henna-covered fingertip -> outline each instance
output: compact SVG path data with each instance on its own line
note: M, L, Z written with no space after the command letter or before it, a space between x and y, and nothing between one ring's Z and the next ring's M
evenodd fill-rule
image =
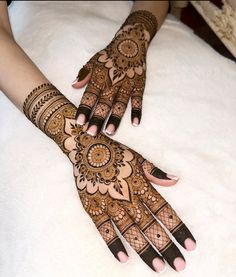
M91 128L93 129L89 131L91 131L95 134L94 135L98 134L101 130L103 126L104 120L105 119L98 117L94 116L90 119L89 123L88 130ZM95 129L96 126L96 131Z
M118 238L109 245L108 246L110 250L117 260L121 262L122 263L126 263L128 258L129 258L126 250L120 239L117 237Z
M89 127L87 131L88 134L92 136L95 136L97 133L97 126L95 125L93 125Z
M113 124L109 124L106 129L105 132L109 135L113 135L115 131L115 126Z
M83 124L88 121L91 111L91 109L87 107L83 106L79 106L79 108L77 110L76 114L75 119L78 119L79 115L82 114L85 116L85 119Z
M184 244L187 251L194 251L196 248L196 244L192 239L188 238L184 241Z
M154 167L150 173L150 174L159 179L170 180L172 179L170 178L169 178L167 173L166 173L160 169L156 167Z
M180 245L186 249L186 250L191 251L195 249L196 247L196 241L195 239L187 227L183 222L174 232L172 232L173 235ZM187 246L186 244L186 240L188 239L192 241L191 246L190 245L189 241L187 241ZM195 243L195 247L194 249L194 245ZM193 248L192 250L189 248Z
M137 120L139 125L140 124L141 118L142 113L140 109L132 109L131 114L131 120L133 123L135 119L135 123Z
M88 70L85 66L81 68L78 73L77 78L76 77L77 82L79 82L85 79L86 76L90 73L89 68Z
M152 269L155 271L156 271L156 270L155 266L154 268L155 262L153 266L153 263L154 259L158 258L159 259L164 262L162 258L154 249L150 244L146 250L145 248L145 251L140 254L141 259Z
M108 127L111 123L114 127L114 133L115 131L118 127L120 123L121 120L122 119L116 116L112 115L109 117L108 123L107 121L107 125Z
M86 116L83 114L79 114L79 116L77 118L76 123L80 125L83 125L86 121Z

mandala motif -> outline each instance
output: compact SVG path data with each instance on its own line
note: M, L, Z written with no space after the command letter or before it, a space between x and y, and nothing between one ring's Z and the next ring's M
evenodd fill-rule
M138 53L139 49L138 50L138 45L132 40L131 39L127 39L127 40L122 41L118 46L119 53L127 58L131 58L135 57Z
M130 163L134 158L133 153L124 147L115 142L108 139L108 138L104 140L104 136L100 135L95 138L88 135L81 131L79 135L72 135L73 128L76 128L76 124L71 123L71 120L66 120L66 132L69 136L65 141L65 146L69 152L69 157L74 165L74 175L76 179L77 188L81 191L85 189L88 193L93 194L98 191L104 194L109 193L112 198L122 200L130 200L130 191L127 179L132 173L132 167Z
M100 55L98 59L99 62L104 64L109 70L109 74L111 81L113 85L122 80L127 76L129 78L134 78L135 74L142 75L146 67L145 60L148 44L150 40L150 36L148 32L144 29L143 24L125 25L121 30L117 32L116 36L105 50L100 51Z
M141 155L121 144L112 140L101 134L94 137L87 135L80 126L76 124L75 119L76 108L50 84L43 84L31 93L24 102L24 112L32 122L56 142L63 151L70 159L74 167L74 175L80 198L83 206L95 224L101 235L111 251L117 258L120 251L126 253L124 246L116 233L115 226L127 241L148 265L154 270L152 260L159 256L149 241L156 247L172 267L175 257L182 257L181 253L158 222L153 215L169 230L179 243L183 246L186 238L194 239L187 227L183 223L173 209L147 181L143 171L143 166L148 170L153 171L153 165L146 161Z
M93 144L88 150L87 156L88 164L91 166L100 170L106 165L107 165L111 158L111 154L110 150L106 145L102 144Z

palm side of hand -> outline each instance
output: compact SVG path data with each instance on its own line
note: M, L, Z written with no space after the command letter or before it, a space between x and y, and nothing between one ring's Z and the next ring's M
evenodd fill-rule
M184 259L181 253L158 221L160 221L172 234L182 246L189 250L187 242L190 240L195 241L190 232L171 207L153 187L150 183L148 179L150 175L159 177L164 174L161 170L155 167L139 154L123 145L101 134L93 137L84 132L75 122L75 120L67 120L65 129L68 137L65 141L65 147L68 151L68 155L74 167L74 175L77 187L83 206L92 219L103 238L116 258L123 262L123 253L127 254L123 245L114 228L114 224L131 246L150 267L157 271L161 271L160 261L163 261L162 257L156 252L158 251L171 266L177 270L184 266ZM160 179L154 177L157 183Z

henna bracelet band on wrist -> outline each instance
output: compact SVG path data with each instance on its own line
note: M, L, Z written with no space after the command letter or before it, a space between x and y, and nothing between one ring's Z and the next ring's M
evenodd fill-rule
M27 97L24 103L23 108L23 112L32 123L57 143L64 153L68 153L68 150L64 146L64 141L69 136L65 132L63 116L75 121L76 108L64 95L60 93L56 87L49 83L46 83L39 86L32 91ZM79 129L83 127L78 126Z
M23 110L27 118L31 121L47 135L55 141L72 162L76 185L83 207L91 218L111 252L116 258L122 262L122 256L129 256L113 225L115 225L121 234L147 265L155 271L157 271L156 263L164 265L164 259L177 271L180 264L185 265L184 257L169 235L158 221L160 221L171 234L185 249L192 248L195 244L195 240L189 230L166 200L156 191L149 181L147 173L152 177L156 177L168 180L168 176L135 151L101 134L91 136L84 132L81 126L77 125L75 119L76 107L51 84L43 84L32 91L25 100Z
M158 29L158 22L156 16L151 13L151 12L144 10L137 10L139 11L135 11L129 15L123 24L121 28L121 29L126 25L132 25L136 23L140 23L144 25L145 29L149 32L150 36L150 41L154 37Z

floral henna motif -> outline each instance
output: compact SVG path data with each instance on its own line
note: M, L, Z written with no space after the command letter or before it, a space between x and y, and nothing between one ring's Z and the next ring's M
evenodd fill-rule
M104 240L115 257L119 259L118 253L126 251L114 228L114 223L126 240L147 264L155 271L152 262L156 257L163 259L149 242L159 251L170 265L174 268L173 260L177 257L183 257L178 249L155 218L164 224L183 247L186 238L194 239L190 232L171 207L164 199L148 182L143 169L153 172L155 167L144 159L141 155L121 144L101 134L94 137L88 135L81 126L77 125L74 118L77 109L51 84L44 84L32 91L25 101L23 109L27 117L40 129L57 143L62 150L69 158L73 165L76 184L80 198L84 208L93 221Z
M85 67L90 69L92 76L85 93L87 92L91 92L91 87L97 91L95 95L100 95L104 102L108 97L108 95L102 95L103 91L108 91L112 93L109 100L110 104L108 106L109 109L118 102L123 104L121 112L116 112L116 107L112 109L112 113L107 124L113 124L117 128L124 113L130 97L133 97L132 104L132 121L136 116L140 122L141 116L141 107L142 97L145 85L146 71L146 55L148 46L152 38L155 34L158 26L156 18L151 12L141 10L131 13L111 42L106 48L99 52L89 61ZM96 113L94 113L89 126L96 125L99 132L105 120L109 113L102 113L95 108ZM90 105L86 105L85 114L87 119L95 104ZM84 100L78 110L76 117L84 111ZM97 116L101 119L97 121ZM80 76L82 71L81 70L78 76Z

